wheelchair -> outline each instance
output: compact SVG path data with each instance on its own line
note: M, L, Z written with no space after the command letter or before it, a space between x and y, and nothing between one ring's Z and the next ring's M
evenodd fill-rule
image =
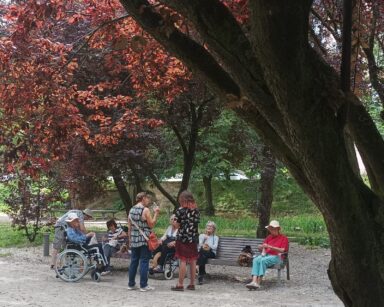
M91 272L91 277L93 281L99 282L101 278L101 272L102 268L106 265L105 261L100 252L98 247L86 248L84 245L67 242L66 248L58 255L56 265L56 278L59 278L67 282L75 282L79 280L89 272Z
M164 278L168 280L170 280L173 278L174 274L174 273L179 266L179 262L178 259L175 258L175 254L174 252L172 253L168 253L166 256L163 267L163 272L157 272L152 269L149 272L150 275L159 274L161 273L164 274Z

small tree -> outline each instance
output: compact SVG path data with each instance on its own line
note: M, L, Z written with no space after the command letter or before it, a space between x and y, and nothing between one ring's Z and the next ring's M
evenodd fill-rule
M30 177L21 176L8 184L10 191L10 196L5 201L9 207L6 213L12 218L12 226L24 231L26 236L30 242L34 241L40 229L44 226L49 225L51 221L42 219L45 214L49 211L49 206L51 203L60 199L60 192L58 188L53 186L50 182L44 179L34 179Z

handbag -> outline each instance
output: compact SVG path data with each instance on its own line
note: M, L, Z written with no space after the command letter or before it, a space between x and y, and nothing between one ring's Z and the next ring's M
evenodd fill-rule
M155 233L153 232L150 233L149 237L145 235L145 234L139 226L133 220L129 214L129 218L134 226L138 229L141 234L145 239L147 242L148 248L151 252L155 250L159 247L159 241Z
M149 236L147 241L148 247L149 250L152 251L156 250L159 246L159 241L155 233L153 232L151 232Z

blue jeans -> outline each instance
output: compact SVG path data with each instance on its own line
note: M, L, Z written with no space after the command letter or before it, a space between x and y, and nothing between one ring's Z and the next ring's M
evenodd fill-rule
M271 255L265 255L267 256L262 256L260 255L253 259L252 273L250 274L253 276L264 276L266 271L268 267L272 267L273 265L277 264L281 261L279 256Z
M151 255L151 253L146 245L134 248L131 248L131 261L128 273L129 280L128 281L128 287L132 287L136 285L135 278L137 273L137 269L140 261L140 288L145 288L148 284L148 280L149 262Z

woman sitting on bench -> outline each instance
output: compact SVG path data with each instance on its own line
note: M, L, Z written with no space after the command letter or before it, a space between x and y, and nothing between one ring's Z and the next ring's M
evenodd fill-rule
M280 254L288 251L289 246L288 239L286 236L280 233L280 226L278 221L272 220L268 226L266 227L270 233L264 241L263 244L258 246L259 250L260 250L262 254L253 259L252 274L252 281L245 286L250 290L259 288L263 277L268 267L271 267L277 264L281 263L282 259Z
M215 234L216 228L216 224L212 221L208 221L206 225L205 232L204 234L200 234L199 239L199 243L198 247L199 253L199 257L197 263L199 270L198 278L198 282L201 286L203 283L204 275L206 275L205 266L209 258L215 258L216 256L219 239Z

